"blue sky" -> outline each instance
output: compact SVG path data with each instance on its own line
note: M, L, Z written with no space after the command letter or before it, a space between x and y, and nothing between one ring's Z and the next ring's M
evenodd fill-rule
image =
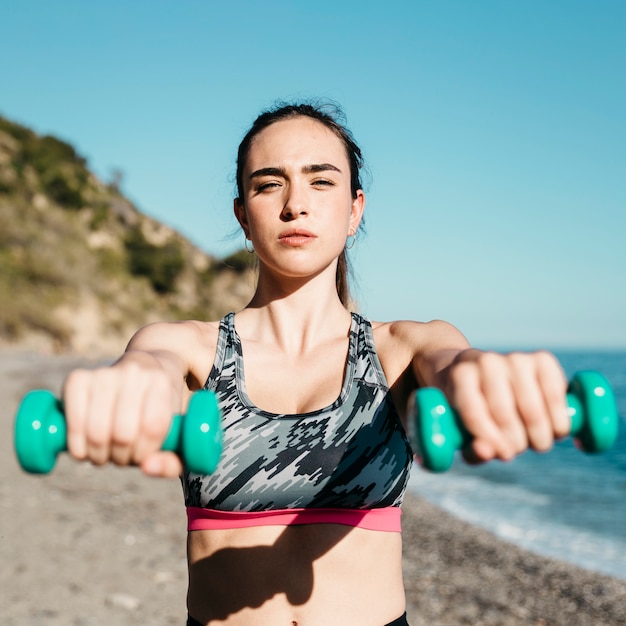
M365 233L352 251L361 310L372 319L445 319L455 324L479 347L626 347L626 3L619 0L530 0L298 1L106 1L23 0L0 8L0 114L73 143L99 177L109 181L115 168L124 172L123 189L141 210L177 228L208 252L220 257L243 245L232 212L234 162L237 144L255 116L278 99L325 97L341 103L371 171Z

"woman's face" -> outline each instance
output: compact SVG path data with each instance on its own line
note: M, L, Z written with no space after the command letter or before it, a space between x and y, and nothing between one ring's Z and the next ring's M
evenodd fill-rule
M334 133L320 122L307 117L298 117L274 123L259 133L252 142L242 173L243 195L235 204L235 213L247 237L251 239L262 266L266 265L289 275L300 276L316 271L334 263L344 247L348 236L356 232L361 219L365 201L363 192L358 190L356 198L352 198L350 166L344 145Z

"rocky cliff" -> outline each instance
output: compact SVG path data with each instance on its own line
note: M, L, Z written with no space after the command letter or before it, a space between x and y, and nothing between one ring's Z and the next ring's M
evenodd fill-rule
M63 351L118 353L139 326L154 320L213 319L246 303L254 287L253 258L244 251L225 259L216 259L199 249L173 229L143 214L123 194L116 183L104 183L90 171L86 162L71 145L53 136L42 136L23 126L0 117L0 343Z

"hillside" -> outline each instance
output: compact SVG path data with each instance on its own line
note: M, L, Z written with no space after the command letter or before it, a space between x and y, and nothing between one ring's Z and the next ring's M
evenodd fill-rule
M221 261L203 252L174 230L143 214L121 193L116 184L105 184L90 171L86 162L71 145L52 136L42 136L0 116L0 343L61 351L119 353L137 327L154 320L213 319L246 303L252 292L254 281L251 255L243 251Z

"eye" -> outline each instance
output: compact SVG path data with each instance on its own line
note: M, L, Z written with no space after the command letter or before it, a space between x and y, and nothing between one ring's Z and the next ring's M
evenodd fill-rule
M265 182L260 184L256 186L256 192L258 193L270 190L279 187L280 185L278 182L274 181L268 181L270 182Z
M316 186L322 186L320 187L327 186L334 186L335 183L333 181L326 179L316 179L318 180L314 180L312 184Z

